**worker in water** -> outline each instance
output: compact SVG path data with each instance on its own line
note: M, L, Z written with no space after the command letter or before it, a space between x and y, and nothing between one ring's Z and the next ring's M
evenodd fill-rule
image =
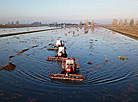
M57 40L56 45L56 47L59 47L64 46L63 41L61 40Z
M56 56L54 57L67 57L67 56L66 52L65 47L59 47L58 50L58 52Z

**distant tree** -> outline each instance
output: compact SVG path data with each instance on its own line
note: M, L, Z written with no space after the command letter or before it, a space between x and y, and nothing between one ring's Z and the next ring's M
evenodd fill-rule
M116 27L117 25L117 19L113 19L112 26Z
M96 25L95 24L94 20L92 20L91 25L92 26Z
M138 26L138 21L137 19L136 26L137 28Z
M86 26L90 25L89 24L88 18L85 23Z
M19 23L18 19L16 22L16 25L20 24Z
M82 25L82 23L81 21L79 25Z
M119 27L122 27L122 21L123 23L122 18L119 22Z
M12 20L11 24L13 25L14 23Z
M124 26L127 26L127 17L124 21Z
M130 22L130 27L134 27L134 19L131 19Z

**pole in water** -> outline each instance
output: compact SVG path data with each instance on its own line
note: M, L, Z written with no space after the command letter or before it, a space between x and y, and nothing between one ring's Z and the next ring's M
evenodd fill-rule
M109 61L108 60L106 56L105 54L105 61Z

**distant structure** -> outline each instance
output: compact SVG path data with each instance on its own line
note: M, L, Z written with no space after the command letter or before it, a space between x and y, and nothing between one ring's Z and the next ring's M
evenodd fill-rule
M127 24L127 17L124 21L124 25L126 28Z
M119 22L119 27L122 27L123 24L121 23L123 23L122 18Z
M113 19L112 25L113 27L117 27L117 19Z
M11 24L13 25L14 23L12 20Z
M31 25L40 25L41 23L42 22L37 22L39 21L31 23Z
M88 18L85 23L85 26L89 26L89 23Z
M137 28L138 26L138 21L137 19L136 26Z
M131 19L130 22L129 26L130 24L130 27L134 27L134 19Z
M51 25L55 25L55 26L59 24L57 22L53 22L52 24L51 22Z
M95 24L94 20L92 20L91 25L92 26L96 25Z
M8 25L10 25L10 22L8 22Z
M15 22L17 26L18 24L19 26L19 21L18 20Z
M53 24L56 26L59 24L56 22Z

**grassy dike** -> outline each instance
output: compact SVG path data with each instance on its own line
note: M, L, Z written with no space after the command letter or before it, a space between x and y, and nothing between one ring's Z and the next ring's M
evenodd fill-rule
M132 38L138 40L138 28L136 27L128 27L130 26L124 27L119 27L107 26L103 25L105 26L101 26L105 28L113 31L127 36Z
M5 34L1 34L0 37L3 37L15 35L25 34L38 32L47 31L51 30L62 29L60 28L54 28L50 29L47 29L34 31L21 32L15 33Z

